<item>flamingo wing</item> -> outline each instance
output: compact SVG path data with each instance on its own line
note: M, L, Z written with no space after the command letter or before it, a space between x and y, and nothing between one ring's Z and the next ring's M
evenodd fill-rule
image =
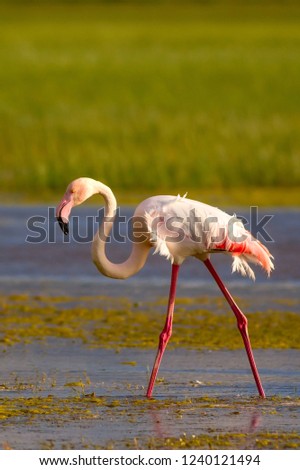
M156 196L144 201L143 207L151 242L155 248L154 253L158 253L176 264L181 264L187 256L194 256L204 261L211 253L224 252L233 256L232 272L237 272L254 280L255 276L248 262L258 264L269 274L273 268L272 256L264 245L254 238L245 228L241 220L234 215L230 215L215 207L180 196Z

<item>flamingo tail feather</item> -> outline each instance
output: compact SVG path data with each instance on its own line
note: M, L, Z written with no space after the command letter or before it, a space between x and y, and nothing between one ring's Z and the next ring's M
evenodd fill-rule
M258 264L264 269L269 276L274 267L273 261L273 257L268 250L262 243L250 236L249 236L246 241L242 243L242 247L237 248L236 246L241 244L233 244L230 251L233 257L232 272L238 272L244 276L248 276L255 281L255 275L248 263Z

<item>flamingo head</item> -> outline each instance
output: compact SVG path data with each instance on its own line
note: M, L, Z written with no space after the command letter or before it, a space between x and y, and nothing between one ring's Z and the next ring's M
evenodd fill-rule
M71 212L72 208L83 203L87 199L97 192L96 185L97 182L90 178L82 177L77 179L76 179L69 184L63 197L61 201L58 205L56 209L56 217L61 228L65 235L69 233L69 216Z

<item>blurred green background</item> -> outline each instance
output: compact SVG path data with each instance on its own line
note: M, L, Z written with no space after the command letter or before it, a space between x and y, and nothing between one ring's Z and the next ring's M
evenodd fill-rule
M131 2L123 1L90 2L0 1L0 153L1 157L0 188L2 202L39 201L60 197L69 181L79 176L91 176L108 184L123 202L132 202L140 197L157 193L188 191L190 196L210 202L299 205L300 199L300 3L289 1L148 1Z

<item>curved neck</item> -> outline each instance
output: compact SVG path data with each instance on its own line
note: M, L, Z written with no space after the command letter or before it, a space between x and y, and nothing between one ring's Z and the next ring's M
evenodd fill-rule
M105 247L107 239L112 229L114 219L115 219L117 204L113 193L110 188L102 183L98 182L96 192L102 195L105 201L105 206L104 217L97 233L95 234L92 245L92 259L98 270L105 276L118 279L125 279L135 274L144 266L149 252L150 246L148 243L133 243L131 252L129 257L125 262L119 263L113 263L109 261L106 255Z

